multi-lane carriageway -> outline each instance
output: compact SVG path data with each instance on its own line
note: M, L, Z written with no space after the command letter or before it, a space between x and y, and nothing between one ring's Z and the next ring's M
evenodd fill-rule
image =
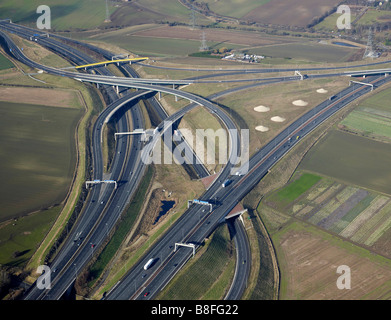
M178 237L181 242L185 241L199 244L205 237L211 233L229 211L250 191L275 163L306 135L314 129L322 122L331 116L341 108L360 96L370 91L370 87L354 84L335 95L334 100L327 100L294 122L251 158L249 162L249 172L241 177L237 176L232 177L233 182L227 188L223 188L217 183L205 193L202 199L216 199L216 209L210 214L201 214L201 210L193 206L187 211L193 214L183 214L189 220L182 219L173 227L159 243L155 244L139 263L135 266L107 296L107 299L125 299L143 297L142 293L147 289L151 293L146 298L151 298L175 274L191 255L190 251L185 248L181 248L173 254L171 250L167 250L170 246L176 235L183 233L186 237ZM155 264L149 271L148 276L144 278L139 274L143 264L153 256L160 257L160 262ZM376 76L367 77L364 81L371 83L377 87L389 81L390 77ZM86 80L94 83L95 79L91 78ZM160 90L154 86L150 90ZM299 136L299 140L291 138ZM189 229L189 225L196 226ZM185 232L183 227L187 227Z
M15 55L21 60L22 60L26 63L30 63L26 57L25 58L15 45L14 47L12 43L8 38L10 48L14 54ZM66 269L71 270L71 274L76 274L79 269L79 267L80 263L74 263L75 268L74 273L72 270L72 266ZM94 127L96 128L100 128L103 124L99 121L98 120ZM55 294L54 290L52 288L51 293L51 297L49 298L55 298L54 294ZM106 115L102 114L102 117L100 117L102 120L105 119ZM39 66L35 64L35 66L40 68L44 68L44 66ZM105 110L106 113L111 112L110 110L110 106L107 111ZM233 123L231 121L230 123L231 127L233 127ZM140 170L136 170L136 172L143 172ZM184 114L183 110L179 115ZM94 136L98 137L99 135L100 134L98 134ZM89 256L86 254L84 254L84 256ZM178 117L178 114L174 116ZM94 131L95 132L96 132L95 128ZM187 109L190 110L190 109L191 108ZM102 225L102 224L103 223L99 224ZM99 233L102 234L102 232ZM99 140L98 138L96 139Z

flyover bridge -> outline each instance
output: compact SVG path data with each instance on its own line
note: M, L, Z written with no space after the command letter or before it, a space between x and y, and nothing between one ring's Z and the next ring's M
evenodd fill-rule
M111 60L107 60L105 61L88 64L77 66L76 65L75 69L85 69L103 66L107 66L105 65L110 64L116 63L118 65L121 63L125 63L130 62L128 63L144 61L150 58L146 57L141 57L139 58L130 58Z

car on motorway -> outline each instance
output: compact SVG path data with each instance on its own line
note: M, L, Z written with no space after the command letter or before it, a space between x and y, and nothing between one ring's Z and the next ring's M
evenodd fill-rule
M149 294L149 292L145 292L144 295L144 297L147 297Z
M228 179L227 180L226 179L222 185L223 188L227 187L232 181Z

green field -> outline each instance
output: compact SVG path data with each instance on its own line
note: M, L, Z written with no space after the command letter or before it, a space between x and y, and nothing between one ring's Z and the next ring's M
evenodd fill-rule
M389 144L375 141L355 135L336 130L332 130L321 141L310 150L301 163L299 168L323 174L351 184L360 186L381 192L391 194L391 145Z
M41 242L49 230L53 222L61 211L62 206L57 206L50 209L38 212L12 222L6 227L0 229L0 264L10 266L19 266L26 263L36 250L36 246Z
M341 15L342 14L334 13L328 16L323 20L321 22L314 26L314 29L318 31L329 31L333 30L338 31L337 22L338 19ZM353 20L357 17L356 16L352 11L351 16L351 21L355 21Z
M211 0L206 0L205 3L207 3L210 9L218 14L237 18L241 18L256 8L264 4L269 2L271 0Z
M389 11L388 11L369 9L357 22L358 25L373 25L371 24L386 22L391 20L391 15Z
M110 33L95 37L94 40L101 41L117 46L141 56L158 56L186 56L192 53L198 52L201 42L193 40L162 38L138 36L130 35L132 34L125 35L120 32L118 34ZM217 49L227 45L214 42L209 42L207 43L210 48ZM229 48L233 49L242 47L238 45L229 44Z
M309 41L301 43L296 43L277 45L265 46L251 49L251 54L257 54L275 58L285 58L299 60L318 62L344 62L349 60L349 59L357 50L353 48L347 48L321 44Z
M278 214L269 212L273 209L262 208L264 214L269 217L270 221L275 223L277 216L281 214L295 217L308 222L314 225L357 243L369 246L376 246L377 250L381 252L385 255L389 255L387 243L390 238L389 232L391 225L391 197L385 196L373 191L369 191L362 188L345 184L328 177L323 177L303 192L292 193L295 184L299 179L280 190L277 195L288 194L289 197L279 197L274 194L265 198L263 202L265 205L278 211ZM303 177L307 174L303 172Z
M36 13L37 7L40 5L46 5L50 7L51 15L51 28L58 30L63 30L80 28L82 29L93 28L103 24L106 14L106 8L105 1L99 0L70 0L61 3L55 0L49 0L44 2L36 0L27 1L23 0L4 0L0 2L0 19L10 18L16 23L27 24L34 27L38 18L41 14ZM110 12L112 12L116 9L110 5Z
M107 36L103 35L103 36L95 38L120 47L133 53L144 56L160 56L171 55L178 56L187 55L198 50L200 45L200 41L176 39L158 38L134 36L129 36L125 37L121 36L116 37L111 35Z
M281 190L275 193L270 197L270 201L275 202L280 204L278 205L284 206L288 204L297 198L306 191L319 181L322 178L313 174L307 173L303 173L299 178L288 185Z
M362 133L363 135L374 136L379 136L384 137L391 138L391 119L365 111L357 110L350 113L348 117L341 122L342 125L344 125L351 130Z
M389 103L391 96L391 89L386 89L361 102L359 106L346 117L341 123L344 126L350 131L356 132L362 135L381 139L382 140L391 140L391 107Z
M175 0L158 0L160 1L152 0L139 0L138 3L144 7L154 12L159 13L159 15L175 18L175 20L188 23L190 20L190 10L186 7L182 5L179 1ZM197 15L198 19L200 17ZM203 17L204 21L206 19Z
M0 157L2 165L0 170L3 181L0 194L0 201L2 205L0 211L0 220L4 221L33 211L43 209L63 201L74 173L75 161L75 129L78 121L82 114L82 109L53 107L5 102L0 102L0 135L2 142L0 149Z
M4 55L0 53L0 70L3 70L11 68L14 66L11 61L7 59Z

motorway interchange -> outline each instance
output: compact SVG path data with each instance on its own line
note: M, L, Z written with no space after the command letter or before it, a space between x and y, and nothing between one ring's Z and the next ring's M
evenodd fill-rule
M116 189L111 185L97 185L92 187L83 211L62 248L52 261L52 286L50 290L40 290L33 284L23 298L30 300L58 300L71 287L77 276L90 260L94 251L102 245L114 227L138 186L147 167L145 160L156 142L167 132L173 130L164 123L174 123L191 110L201 105L209 112L218 117L228 130L231 147L229 160L213 183L198 200L212 202L212 211L206 210L201 205L193 204L126 274L103 298L108 300L151 299L169 282L194 253L191 247L181 247L174 252L175 243L193 244L195 249L209 236L228 214L256 185L281 158L307 135L327 119L354 100L389 81L389 68L375 71L344 71L347 67L338 68L333 73L313 75L234 80L210 80L209 77L250 73L263 73L281 71L296 71L292 69L211 70L211 75L184 80L162 80L140 79L129 64L118 66L125 77L115 77L104 67L95 68L95 73L82 73L43 66L27 58L9 36L10 32L29 40L38 31L7 22L0 22L0 38L6 51L16 59L29 66L54 75L69 77L80 81L94 83L105 88L110 100L108 107L99 116L92 131L92 143L93 179L103 179L101 132L109 117L122 108L129 108L132 128L128 128L127 113L118 120L118 130L122 132L143 127L144 123L143 115L137 103L138 99L148 99L161 121L154 134L146 144L138 137L131 139L125 135L117 140L110 180L121 181ZM320 77L359 75L364 74L368 75L362 82L373 86L354 83L320 104L292 123L247 161L235 167L243 153L236 123L213 101L219 97L250 88L270 84L281 85L287 81L300 81ZM250 268L250 247L242 224L237 219L229 222L233 231L237 257L234 281L225 299L240 299L245 289ZM96 52L108 60L116 54L73 40L59 41L60 37L51 35L35 39L39 44L66 58L76 65L92 64L97 62L86 54L65 43L76 43ZM252 82L204 98L179 90L174 86L198 82L218 83L223 81ZM163 92L184 98L190 101L189 105L169 116L154 97L155 92ZM202 164L196 164L193 169L200 178L209 174ZM118 87L139 89L135 92L126 92L120 97ZM146 271L143 267L152 257L155 261ZM331 68L313 68L301 71L331 70ZM231 183L225 187L221 185L228 177ZM238 170L242 175L234 175Z

